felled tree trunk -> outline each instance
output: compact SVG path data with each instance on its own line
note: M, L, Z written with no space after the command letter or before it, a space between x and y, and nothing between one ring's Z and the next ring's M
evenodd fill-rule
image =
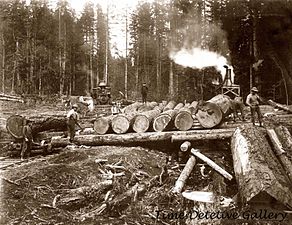
M67 126L66 119L65 117L60 117L56 118L52 117L50 117L43 120L33 121L31 126L33 135L34 136L40 132L51 130L58 131L63 131L67 130ZM22 133L24 117L16 115L13 115L7 119L6 127L8 131L14 138L19 139L23 138L23 133Z
M146 102L148 103L144 104L138 108L137 109L138 112L143 112L151 110L155 107L159 105L158 104L157 102Z
M188 106L186 106L180 109L175 117L174 124L174 125L177 129L182 131L186 131L192 128L194 119L192 115L195 110L198 103L195 100L193 103Z
M137 102L134 103L123 108L122 111L123 113L127 114L137 110L137 109L143 105L143 103Z
M173 108L175 109L166 110L165 112L163 109L163 113L162 113L155 118L153 122L153 130L156 131L162 131L171 129L173 126L173 121L175 117L176 116L179 109L183 107L183 105L184 104L180 103Z
M275 128L275 130L285 150L291 158L292 160L292 136L287 127L280 125Z
M292 181L292 163L283 147L283 146L278 137L274 129L267 129L268 136L269 136L272 143L274 147L274 150L284 168L290 180L291 183Z
M290 113L292 113L292 108L291 110L288 106L277 103L271 100L268 100L267 103L272 106L276 108L277 108L281 109Z
M160 114L161 110L163 109L163 105L161 104L153 108L152 110L140 113L137 115L136 116L133 123L133 130L138 133L143 133L149 130L153 122L153 119Z
M204 128L212 128L217 126L221 123L224 118L232 112L232 105L231 100L228 96L220 94L214 97L206 102L201 103L198 107L198 109L196 113L196 117L200 123Z
M169 110L174 109L175 105L176 107L176 102L174 101L169 101L166 105L163 110L163 112Z
M264 134L260 129L250 125L246 125L237 128L232 138L231 145L235 174L239 187L240 194L242 202L249 202L258 201L259 196L266 196L260 200L269 201L269 199L273 198L285 205L292 206L292 196L290 183L280 163L274 154Z

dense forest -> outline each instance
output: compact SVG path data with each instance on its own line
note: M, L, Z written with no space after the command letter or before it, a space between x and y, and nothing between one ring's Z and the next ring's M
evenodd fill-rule
M224 78L223 65L233 66L235 83L240 85L244 97L248 94L251 86L257 86L262 96L284 103L292 103L292 2L288 0L170 0L140 1L135 9L119 15L114 13L114 9L103 10L99 4L86 3L81 15L77 15L66 0L60 0L56 7L51 7L49 0L32 0L28 5L26 0L0 1L0 92L7 93L47 95L55 94L80 95L88 94L102 79L111 87L114 98L121 91L130 99L139 98L141 83L146 82L149 87L149 92L151 100L174 99L184 100L207 99L220 91L220 83ZM111 43L114 26L123 26L126 48L125 54L114 54L115 46Z

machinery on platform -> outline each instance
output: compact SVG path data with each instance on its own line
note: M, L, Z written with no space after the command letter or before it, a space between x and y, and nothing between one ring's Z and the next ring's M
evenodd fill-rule
M97 88L93 88L92 93L91 95L94 101L95 105L107 105L111 103L111 88L109 86L108 87L104 81L101 81L98 86Z

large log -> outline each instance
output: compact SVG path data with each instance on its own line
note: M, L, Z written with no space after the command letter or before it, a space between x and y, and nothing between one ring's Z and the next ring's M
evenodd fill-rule
M104 134L110 132L111 128L111 122L114 117L114 115L110 115L108 116L101 116L95 119L97 120L94 121L94 125L93 127L96 133L99 134Z
M51 130L58 131L63 131L67 130L67 126L66 119L65 117L59 117L57 118L51 117L42 120L32 121L31 127L32 129L32 135L34 136L40 132ZM22 134L23 127L24 117L17 115L13 115L8 118L6 124L6 128L7 130L14 138L19 139L23 138L23 132Z
M186 182L194 167L196 163L196 159L195 156L191 155L186 164L183 170L180 175L175 184L175 187L173 189L173 193L181 193L182 190Z
M200 130L193 130L188 132L184 134L177 135L173 135L171 139L172 142L183 141L187 140L191 141L202 140L207 140L226 139L231 138L236 128L222 128L224 129L220 129Z
M173 127L173 123L174 119L177 114L178 110L183 107L183 104L181 102L174 107L174 109L171 109L164 111L166 109L164 108L162 113L155 118L153 122L153 130L159 132L157 131L162 131L171 129Z
M162 110L164 106L161 104L159 104L159 105L155 107L152 110L140 113L137 115L136 116L133 123L133 130L138 133L141 133L145 132L149 130L152 124L154 118L159 115Z
M169 110L174 109L175 105L176 107L176 102L172 100L173 101L169 101L164 108L163 111L165 111Z
M277 103L271 100L268 100L267 103L272 106L276 108L277 108L281 109L290 113L292 113L292 108L291 110L288 106Z
M283 146L283 147L290 157L292 160L292 136L287 128L287 127L281 125L276 127L275 126L275 130L279 138L280 139Z
M185 106L179 110L176 116L175 115L174 125L178 130L185 131L191 129L193 125L194 120L192 115L196 108L198 103L197 101L193 101L189 106Z
M158 104L155 102L151 102L149 103L136 108L137 109L127 113L116 115L111 121L111 126L113 131L118 134L123 134L127 132L133 127L134 120L136 116L137 115L141 112L150 110L154 108Z
M288 176L290 180L291 183L292 181L292 163L288 156L287 155L274 129L267 129L268 136L269 136L274 147L275 152L284 168L285 169Z
M214 97L206 102L201 102L203 103L199 104L198 109L196 113L196 117L200 123L204 128L212 128L217 126L222 122L224 118L232 112L232 103L230 97L225 95L220 94Z
M123 113L127 114L137 110L137 109L143 105L144 104L139 102L135 102L132 104L127 106L122 109L121 108L122 113Z
M233 176L223 169L223 168L218 165L213 161L201 153L199 150L195 149L192 148L191 151L192 154L196 156L200 159L205 162L211 167L218 172L223 176L229 180L232 180Z
M244 203L248 202L263 201L268 201L273 198L285 205L292 207L292 199L291 186L289 180L277 158L273 152L263 132L258 128L251 125L246 125L237 128L232 138L231 145L235 175L238 183L241 199ZM264 195L264 199L260 197Z
M92 135L79 135L75 136L74 141L79 145L97 146L102 145L125 145L142 143L149 142L149 143L153 142L166 141L170 142L172 140L177 140L181 136L187 137L192 136L197 136L196 140L207 140L210 134L213 140L215 135L227 129L216 129L217 131L215 133L209 134L210 130L201 130L179 131L153 132L137 133L116 134ZM70 144L68 138L57 137L53 137L51 141L53 147L64 147Z

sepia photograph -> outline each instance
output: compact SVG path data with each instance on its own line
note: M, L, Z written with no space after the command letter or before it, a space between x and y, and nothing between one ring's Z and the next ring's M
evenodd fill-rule
M0 225L224 225L292 225L292 0L0 0Z

